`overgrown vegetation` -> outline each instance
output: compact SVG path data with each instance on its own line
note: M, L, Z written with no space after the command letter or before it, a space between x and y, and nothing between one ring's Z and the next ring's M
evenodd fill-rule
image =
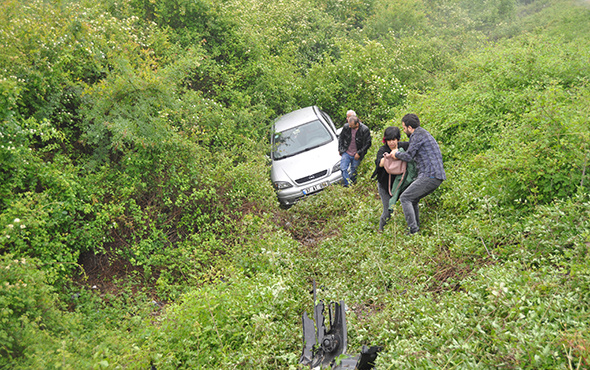
M312 308L311 283L317 280L319 299L347 302L349 352L358 351L363 344L383 346L376 369L437 368L514 368L581 369L590 367L590 180L589 176L590 136L590 2L578 0L412 0L185 1L59 2L9 0L0 5L0 368L145 368L297 369L301 346L300 314ZM353 108L373 131L374 144L359 168L359 182L353 188L332 187L286 210L279 208L270 183L266 157L269 128L275 116L306 105L319 105L341 126L346 110ZM406 112L415 112L441 144L448 180L422 203L423 234L407 239L400 207L382 234L376 232L381 205L370 174L383 127L398 124Z

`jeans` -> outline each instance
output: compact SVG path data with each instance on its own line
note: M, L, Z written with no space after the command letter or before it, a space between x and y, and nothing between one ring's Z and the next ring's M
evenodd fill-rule
M439 187L443 180L426 177L420 177L415 180L404 190L400 197L400 201L404 214L409 231L412 234L418 232L420 224L419 219L419 205L418 207L419 200L430 194Z
M341 156L340 168L342 172L342 176L344 180L344 186L348 186L356 181L356 170L360 163L360 160L357 160L352 156L345 152Z
M390 211L389 206L389 202L391 198L389 191L385 188L383 188L378 182L378 192L382 202L383 207L383 211L379 222L379 231L383 231L385 225L389 219L391 214Z

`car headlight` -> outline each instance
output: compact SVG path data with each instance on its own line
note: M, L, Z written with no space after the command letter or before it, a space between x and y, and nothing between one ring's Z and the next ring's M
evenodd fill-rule
M276 190L280 190L285 189L292 187L292 184L288 182L282 181L277 181L273 183Z
M340 167L341 161L338 161L333 167L332 169L332 173L339 171L340 171Z

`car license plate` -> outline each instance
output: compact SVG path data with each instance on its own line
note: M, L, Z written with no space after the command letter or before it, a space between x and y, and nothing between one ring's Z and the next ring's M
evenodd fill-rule
M310 194L318 191L324 188L329 184L325 182L324 182L305 189L302 191L304 195Z

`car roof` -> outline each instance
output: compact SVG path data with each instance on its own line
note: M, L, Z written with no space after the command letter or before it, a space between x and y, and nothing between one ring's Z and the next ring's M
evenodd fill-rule
M316 106L310 106L308 107L302 108L286 114L277 118L274 123L274 131L280 132L300 125L309 122L319 119L319 108Z

